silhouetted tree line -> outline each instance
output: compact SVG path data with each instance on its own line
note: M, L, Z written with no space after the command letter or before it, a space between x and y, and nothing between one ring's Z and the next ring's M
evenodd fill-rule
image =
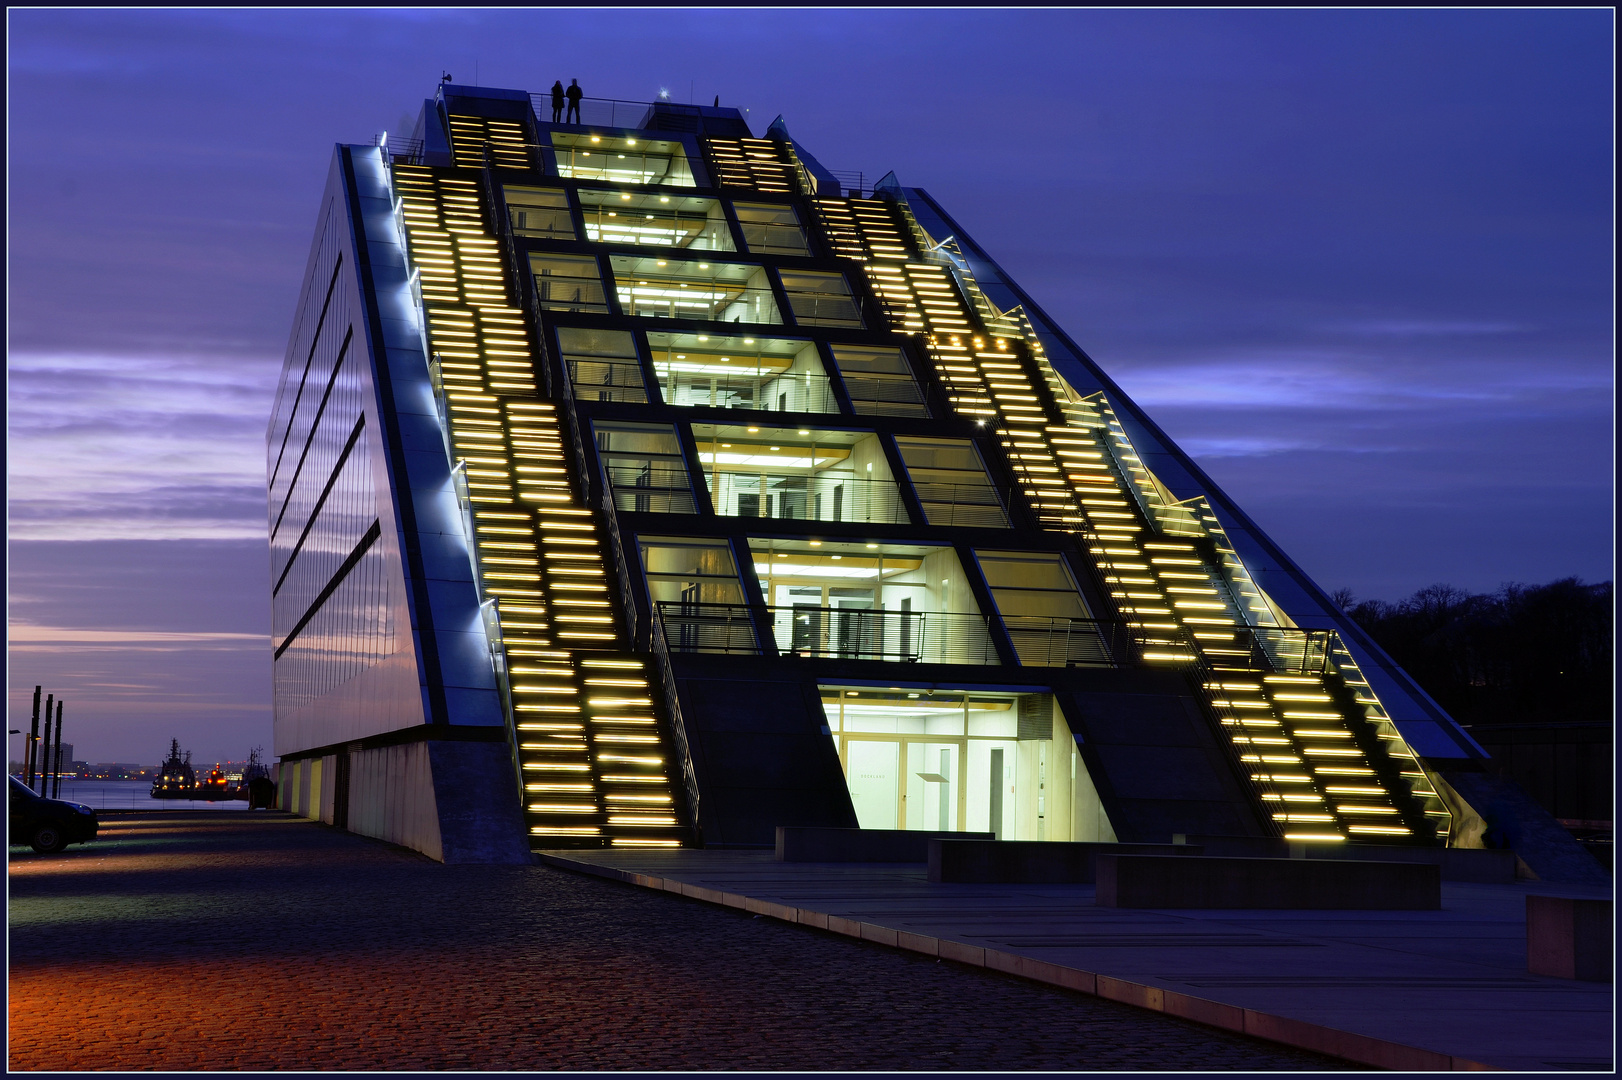
M1357 601L1347 589L1332 598L1460 724L1476 724L1613 722L1612 683L1613 628L1612 583L1586 584L1574 577L1536 586L1509 584L1492 594L1474 594L1443 584L1428 586L1399 602Z

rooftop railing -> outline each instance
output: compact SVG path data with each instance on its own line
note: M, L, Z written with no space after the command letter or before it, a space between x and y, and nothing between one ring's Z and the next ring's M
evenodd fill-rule
M649 118L654 105L659 104L668 116L690 116L696 120L701 114L699 105L668 102L651 102L581 97L577 119L570 109L567 97L556 111L558 119L554 120L554 103L551 91L529 94L536 119L543 123L571 124L586 127L641 128Z

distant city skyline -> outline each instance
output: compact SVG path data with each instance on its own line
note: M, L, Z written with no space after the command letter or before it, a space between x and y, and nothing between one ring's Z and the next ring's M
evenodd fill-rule
M1612 575L1612 13L1604 10L1348 11L752 11L745 22L710 11L226 11L57 10L9 11L10 728L26 728L34 683L65 694L74 741L122 762L161 760L173 736L210 763L271 744L263 435L332 144L405 134L443 71L465 81L537 91L577 76L590 96L650 100L660 92L743 107L758 134L777 115L829 168L896 174L974 215L962 222L1045 308L1322 586L1393 601L1435 581L1487 592L1504 582Z

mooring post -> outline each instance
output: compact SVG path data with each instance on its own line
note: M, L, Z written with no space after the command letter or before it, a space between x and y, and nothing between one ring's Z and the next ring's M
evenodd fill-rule
M33 697L32 718L31 729L25 749L24 767L25 771L25 783L31 790L33 786L39 728L41 694L42 686L36 685Z
M62 734L63 702L59 699L56 705L56 712L54 746L53 777L51 798L59 797L62 760Z
M48 786L47 773L50 763L50 754L52 715L54 704L54 694L47 694L44 715L44 725L40 749L36 755L37 772L40 781L39 794L48 796Z

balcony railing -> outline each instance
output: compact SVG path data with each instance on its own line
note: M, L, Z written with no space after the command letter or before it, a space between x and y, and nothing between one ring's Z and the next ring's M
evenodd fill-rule
M783 655L897 662L993 665L1001 663L990 634L988 617L979 614L831 608L798 605L766 607L779 651ZM671 651L760 655L747 605L660 602L657 607Z
M1138 657L1144 643L1125 623L1074 618L1029 616L1004 616L1003 621L1022 665L1054 667L1079 666L1120 666Z
M986 484L961 484L915 481L914 484L928 523L934 525L1003 528L1010 526L1004 506L1005 501L994 488Z
M911 524L911 520L895 482L841 476L718 471L709 474L708 481L717 515L884 524Z
M655 368L665 402L676 405L788 412L837 413L839 406L831 388L831 380L825 375L809 372L753 372L743 369L735 373L689 372L656 363Z
M677 513L688 514L697 513L697 508L685 470L653 468L642 466L609 463L606 467L616 507L620 511Z

